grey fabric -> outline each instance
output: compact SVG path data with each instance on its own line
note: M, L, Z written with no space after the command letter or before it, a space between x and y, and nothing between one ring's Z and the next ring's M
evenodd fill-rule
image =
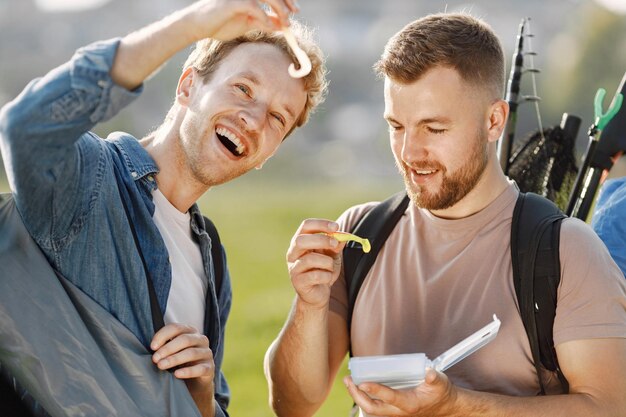
M0 198L0 364L52 417L71 416L125 417L144 416L179 416L190 417L201 416L184 383L168 372L158 371L151 360L151 355L134 335L111 315L71 283L55 273L24 227L10 195L2 194Z

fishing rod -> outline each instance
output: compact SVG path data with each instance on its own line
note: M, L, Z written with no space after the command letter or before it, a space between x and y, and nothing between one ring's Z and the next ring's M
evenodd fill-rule
M510 74L507 87L506 100L508 102L510 111L504 132L498 143L497 153L504 173L508 175L512 145L513 147L515 130L517 119L517 110L520 102L519 98L521 79L522 74L526 72L539 73L539 70L534 68L524 68L524 56L528 55L532 57L537 54L532 51L524 52L524 39L535 36L527 31L529 24L530 18L523 18L519 26L515 52L513 56ZM536 102L540 100L536 95L536 91L534 96L522 96L523 101L532 101Z
M566 212L568 216L586 220L598 188L602 183L613 165L615 156L626 150L626 108L622 108L623 97L626 92L626 72L606 113L602 109L602 104L607 91L601 88L597 91L594 102L595 119L588 132L589 140L585 154L569 200Z

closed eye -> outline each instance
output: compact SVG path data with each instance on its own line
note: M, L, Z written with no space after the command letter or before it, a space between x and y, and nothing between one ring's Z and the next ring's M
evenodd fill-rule
M281 114L277 113L271 113L271 117L272 117L278 121L281 125L281 126L285 126L286 123L284 118L283 118Z
M425 128L431 133L436 134L441 134L445 133L447 129L437 129L429 127Z

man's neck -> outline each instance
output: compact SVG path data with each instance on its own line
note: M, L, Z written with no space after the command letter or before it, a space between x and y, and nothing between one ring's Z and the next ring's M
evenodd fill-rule
M441 210L431 210L432 214L438 217L446 219L458 219L468 217L482 210L490 204L505 190L509 183L506 177L503 173L496 158L489 161L489 162L483 174L477 184L469 193L453 206L449 208Z
M174 129L162 126L158 130L142 139L140 143L156 162L159 172L155 177L160 191L170 203L180 211L184 213L210 188L193 178L187 167L183 153L179 146L179 142Z

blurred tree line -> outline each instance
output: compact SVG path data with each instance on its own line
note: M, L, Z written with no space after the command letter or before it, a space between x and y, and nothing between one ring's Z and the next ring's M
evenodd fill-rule
M598 87L605 87L609 101L626 69L626 16L610 11L592 0L525 0L480 1L388 0L384 2L372 0L302 0L299 18L316 29L318 39L328 58L330 93L326 102L313 117L311 122L292 136L263 171L264 178L310 181L331 179L352 181L395 178L396 172L387 143L386 125L383 120L382 84L370 70L389 37L412 19L431 13L445 11L465 11L482 18L493 27L503 43L509 66L520 20L525 17L531 17L532 47L537 54L533 64L542 71L536 77L544 127L558 124L564 111L583 118L577 151L582 154L586 145L586 130L593 121L593 97ZM31 79L66 61L76 48L93 41L122 35L191 2L182 0L111 0L97 8L73 12L43 12L33 0L0 0L0 106L15 97ZM130 108L96 130L101 136L122 129L140 138L160 123L173 98L185 51L179 54L147 83L145 92ZM537 119L533 105L525 104L519 109L516 138L520 139L537 129ZM522 80L522 94L532 94L530 75L525 74ZM0 168L0 180L5 173Z

